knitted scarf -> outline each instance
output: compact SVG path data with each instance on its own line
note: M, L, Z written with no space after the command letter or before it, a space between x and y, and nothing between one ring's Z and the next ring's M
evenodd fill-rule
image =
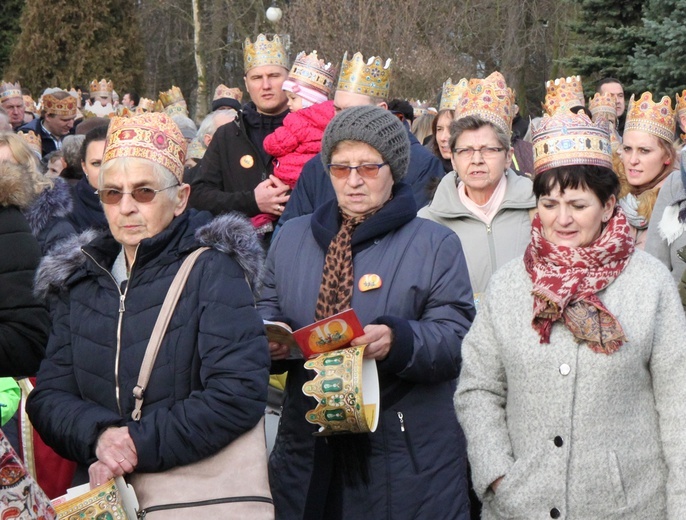
M542 343L549 343L552 324L560 319L579 342L585 341L594 352L608 354L616 352L627 339L619 322L606 308L597 295L617 278L625 268L634 249L634 244L626 217L620 208L616 208L601 236L588 246L572 248L553 244L543 237L540 218L537 214L532 223L532 239L524 255L525 267L532 280L534 301L532 326L540 335Z

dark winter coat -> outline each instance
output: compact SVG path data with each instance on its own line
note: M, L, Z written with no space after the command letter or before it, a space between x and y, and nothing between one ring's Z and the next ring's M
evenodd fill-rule
M279 221L279 227L292 218L313 213L316 208L328 201L336 197L328 174L321 159L321 154L317 154L314 158L308 161L303 168L296 186ZM410 140L410 160L407 174L403 180L404 183L409 184L412 190L417 208L421 208L430 201L430 190L436 186L430 186L436 183L444 176L445 172L440 160L420 144L406 125L406 129Z
M37 238L43 254L47 253L56 243L75 234L75 229L68 217L72 210L73 206L70 186L66 181L60 178L55 178L53 187L45 189L38 195L33 202L24 212L33 233Z
M47 310L43 302L33 296L32 291L34 275L41 256L40 248L20 208L29 205L34 194L29 179L14 169L7 169L0 166L0 376L25 376L34 375L44 354L49 330L49 319Z
M41 153L43 157L57 149L55 143L49 133L43 129L42 122L44 118L39 118L25 124L18 129L18 131L27 132L32 131L41 138ZM69 131L70 136L74 134L74 128Z
M41 263L38 291L57 291L59 299L54 312L53 327L47 349L47 358L40 367L35 388L26 406L31 420L45 442L62 455L85 465L95 462L94 449L100 432L109 426L127 426L136 448L139 472L159 471L197 461L218 451L257 423L265 409L269 361L266 337L246 277L254 288L260 276L262 251L250 224L233 214L210 222L210 214L188 211L177 217L162 233L141 242L129 279L120 289L110 271L121 247L109 233L93 239L94 231L62 243ZM149 337L168 289L185 256L202 245L211 245L213 249L202 254L194 266L163 340L146 393L140 423L129 418L134 406L133 392ZM121 339L118 343L118 323L121 327Z
M281 125L286 113L275 116L269 116L257 113L253 105L247 105L235 120L218 128L204 156L200 170L193 182L189 201L192 207L202 210L207 210L216 215L236 210L250 217L260 214L255 198L254 190L259 183L267 179L272 172L271 157L266 154L261 146L256 146L263 138Z
M98 196L95 190L88 181L87 177L83 176L77 183L72 190L73 200L73 208L68 218L77 233L81 233L89 228L105 230L109 227Z
M458 237L447 228L417 217L411 189L403 184L394 185L394 197L382 209L359 226L353 234L354 290L351 304L362 324L383 323L392 328L395 337L388 357L379 363L382 408L377 431L368 435L372 450L369 456L370 484L355 487L339 483L338 491L342 496L342 518L360 520L469 519L466 451L464 437L453 410L452 397L461 363L461 342L475 316L466 264ZM340 214L335 200L318 207L314 214L289 221L275 238L268 255L265 287L258 308L264 318L284 319L295 329L313 323L327 246L340 227ZM313 492L327 476L319 475L324 460L315 451L315 426L305 421L305 413L314 407L314 401L302 394L302 384L314 374L305 370L301 361L273 363L273 371L289 369L283 413L275 447L270 458L270 478L278 519L301 519L305 510L313 519L312 510L324 497ZM365 274L378 274L383 282L380 289L360 292L357 281Z

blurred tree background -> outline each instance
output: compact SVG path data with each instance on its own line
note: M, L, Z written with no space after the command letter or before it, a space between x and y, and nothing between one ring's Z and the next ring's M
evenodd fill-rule
M0 8L0 74L5 80L19 81L37 97L46 86L86 87L93 78L109 77L120 94L130 89L153 99L173 85L180 86L196 119L204 115L216 84L243 87L242 41L261 32L286 35L291 59L300 51L318 50L319 55L339 66L344 52L393 58L391 96L426 100L436 104L444 80L486 75L499 69L516 92L522 113L538 115L546 80L580 73L589 94L597 80L608 75L620 78L629 93L645 90L671 94L686 86L684 46L686 35L679 25L686 12L686 0L435 0L390 2L378 0L111 0L102 4L83 0L2 0ZM269 7L280 7L284 17L275 23L267 20L265 13Z

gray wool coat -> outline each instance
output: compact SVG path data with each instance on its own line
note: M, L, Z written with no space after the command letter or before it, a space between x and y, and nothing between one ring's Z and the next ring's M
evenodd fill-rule
M621 275L598 296L620 322L629 341L610 356L593 352L585 343L578 344L567 328L559 322L553 325L550 344L541 344L538 334L531 326L531 311L515 312L511 309L533 309L532 283L521 259L512 261L492 277L485 301L463 343L463 365L454 404L466 435L475 491L483 501L483 519L651 520L686 519L686 320L672 278L663 265L647 253L637 250ZM503 474L504 478L495 493L488 486Z

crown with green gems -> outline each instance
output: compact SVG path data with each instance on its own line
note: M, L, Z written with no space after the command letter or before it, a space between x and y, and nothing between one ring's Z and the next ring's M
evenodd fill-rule
M18 83L5 82L3 81L0 85L0 103L5 101L11 98L16 98L14 97L22 98L21 85L17 82Z
M251 69L260 66L273 65L282 67L289 70L288 57L286 51L280 36L275 34L271 40L265 34L259 34L254 43L248 38L245 39L243 51L244 63L244 73L246 73Z
M353 55L352 59L348 60L346 51L343 58L339 77L338 81L337 90L385 99L389 96L391 75L391 59L387 59L384 64L383 58L371 56L366 62L359 51Z
M455 120L468 116L476 116L495 125L509 136L511 132L512 121L514 116L515 95L513 90L507 87L505 80L501 73L496 71L484 79L473 78L469 80L468 86L464 91L455 109Z

